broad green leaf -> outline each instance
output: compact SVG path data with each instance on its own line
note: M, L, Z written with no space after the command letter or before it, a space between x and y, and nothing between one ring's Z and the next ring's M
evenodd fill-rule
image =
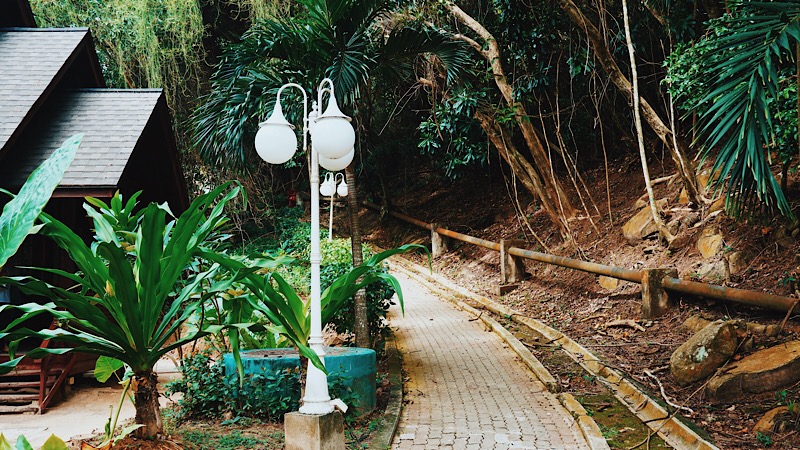
M74 158L83 135L79 134L66 140L48 159L32 172L16 196L4 206L0 220L0 268L2 268L9 258L14 255L26 237L32 230L36 220Z
M39 450L67 450L68 448L67 444L62 440L54 435L51 435L47 440L42 446Z
M118 370L124 367L124 363L117 359L105 356L101 356L97 359L94 371L94 376L99 382L104 383Z

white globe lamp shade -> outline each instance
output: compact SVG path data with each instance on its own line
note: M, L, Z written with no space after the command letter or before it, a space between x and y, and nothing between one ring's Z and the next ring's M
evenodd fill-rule
M326 179L320 186L320 194L325 197L329 197L333 196L336 192L336 188L335 184L332 179Z
M354 158L355 151L353 147L351 150L341 158L336 158L334 159L325 157L320 154L319 157L319 165L328 170L334 172L343 170L350 165Z
M353 147L355 142L355 133L350 121L351 119L340 111L335 99L332 95L326 111L316 119L312 132L315 146L320 156L330 159L336 159L344 157Z
M268 163L273 164L283 164L289 161L297 150L297 137L294 132L293 127L284 117L279 101L277 101L273 112L267 120L259 125L260 127L255 138L255 145L257 152L262 159Z
M338 185L337 190L337 194L341 197L346 197L348 194L348 189L347 185L344 180Z

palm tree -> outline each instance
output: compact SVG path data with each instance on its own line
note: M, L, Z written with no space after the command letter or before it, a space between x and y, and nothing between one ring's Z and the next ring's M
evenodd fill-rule
M346 108L353 110L358 99L370 95L371 80L388 81L401 79L411 73L415 61L424 54L434 57L446 68L448 80L453 80L470 67L469 53L464 45L445 34L414 23L406 23L393 13L405 3L386 0L299 0L300 10L294 17L257 22L239 41L225 50L212 80L212 89L192 116L193 144L203 159L216 167L232 165L242 169L254 153L252 144L258 118L274 107L274 90L286 82L293 81L305 86L312 86L326 76L333 80L337 97ZM358 194L354 180L354 171L348 170L349 189L348 202L351 218L354 266L360 265L361 245L360 228L357 221ZM365 296L356 297L357 324L356 341L359 346L369 346ZM362 135L361 144L369 140L369 132L357 127Z
M707 38L708 49L701 57L700 63L706 76L703 83L697 83L697 88L702 89L701 100L692 107L699 113L700 142L706 156L711 149L719 146L719 152L713 165L714 185L717 191L727 184L726 206L736 214L762 207L768 210L777 210L787 217L794 217L788 203L770 168L770 158L764 147L774 141L776 134L773 125L776 111L769 105L787 78L780 75L781 63L791 61L796 46L800 40L800 3L791 1L759 2L736 0L729 3L734 15L725 19L726 27L719 35Z

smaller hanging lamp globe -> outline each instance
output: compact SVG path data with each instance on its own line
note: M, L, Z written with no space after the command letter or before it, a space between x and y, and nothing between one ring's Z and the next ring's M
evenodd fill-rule
M327 173L324 182L320 186L320 194L325 197L332 197L336 192L336 187L335 182L333 178L333 173Z
M330 171L334 172L343 170L350 165L354 158L355 151L353 147L347 154L340 158L333 159L329 158L319 155L319 162L320 166Z
M293 130L294 126L289 123L284 117L280 103L277 103L274 109L268 120L258 125L260 126L255 138L255 147L258 154L265 162L272 164L283 164L289 161L295 153L297 148L297 137Z
M341 197L346 197L348 194L348 188L346 183L344 179L343 179L337 188L337 194Z
M340 111L335 97L331 95L327 108L324 113L317 118L311 131L315 146L320 156L330 159L336 159L344 157L353 147L355 142L355 133L351 123L351 118L345 115Z

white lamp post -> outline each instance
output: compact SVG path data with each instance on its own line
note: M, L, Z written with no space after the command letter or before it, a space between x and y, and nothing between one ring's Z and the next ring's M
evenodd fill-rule
M330 160L338 160L347 155L354 145L355 134L349 118L340 111L334 94L333 81L325 77L317 88L317 102L313 102L312 111L308 115L308 97L302 86L294 83L285 84L278 90L275 108L269 118L261 124L255 139L256 151L266 162L273 164L281 164L287 162L295 153L297 146L297 140L291 124L284 118L280 102L281 94L285 88L295 87L303 93L304 112L303 117L303 149L308 150L308 133L312 136L310 172L311 222L311 301L310 305L311 325L309 344L324 364L324 352L322 334L320 294L320 264L321 260L320 245L319 176L319 160L324 157ZM299 413L311 415L325 415L333 411L325 373L309 362L306 381L306 390ZM321 107L324 92L329 92L328 107L322 115L318 115L318 106ZM330 87L322 87L327 83Z

